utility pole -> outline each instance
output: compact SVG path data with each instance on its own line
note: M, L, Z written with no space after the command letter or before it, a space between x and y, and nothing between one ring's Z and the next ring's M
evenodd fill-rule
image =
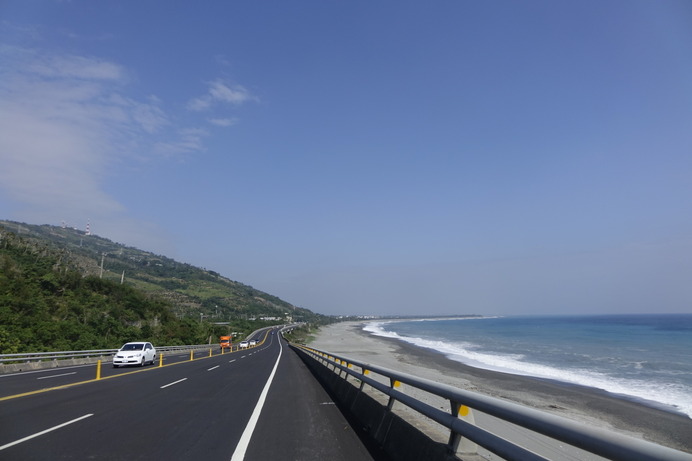
M106 254L104 253L102 253L102 256L100 268L100 278L102 278L103 272L104 259Z

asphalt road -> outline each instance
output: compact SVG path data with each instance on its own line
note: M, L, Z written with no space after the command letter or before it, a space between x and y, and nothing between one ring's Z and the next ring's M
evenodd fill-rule
M182 355L176 363L172 359L163 366L117 369L103 367L101 380L95 381L95 366L51 370L47 373L24 373L0 378L0 460L79 460L88 459L111 460L238 460L242 459L317 460L373 459L329 397L279 335L267 331L260 334L266 339L258 347L233 353L198 356L193 361Z
M49 368L4 374L0 374L0 399L18 394L37 391L62 386L94 380L97 373L95 364L86 364L84 365L67 366L56 368ZM113 368L110 360L104 361L101 365L101 379L109 379L119 375L143 371L152 367L158 367L161 361L158 355L154 365L132 366ZM191 360L190 352L180 352L175 354L171 353L165 353L161 364L168 365ZM210 354L208 350L194 351L192 359L207 358ZM213 355L220 353L218 346L214 345L210 347Z

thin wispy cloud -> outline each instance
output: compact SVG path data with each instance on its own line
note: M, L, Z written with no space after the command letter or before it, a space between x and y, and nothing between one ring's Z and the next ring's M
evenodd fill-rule
M142 129L148 133L155 133L159 131L164 127L170 124L168 117L160 107L160 100L154 96L149 97L146 102L141 102L116 94L111 97L110 101L116 106L127 112L131 117Z
M114 63L94 58L81 56L67 55L62 56L52 56L40 61L33 61L26 70L41 76L57 78L72 78L88 80L101 80L122 81L125 77L125 73L122 67Z
M107 184L128 170L140 165L176 160L206 151L205 141L211 134L199 124L227 127L237 124L237 118L206 113L204 118L182 118L166 111L164 101L155 95L132 97L128 86L134 81L132 72L120 63L96 56L48 52L40 48L0 44L0 192L20 204L18 219L42 222L79 221L88 216L95 222L134 222L126 218L127 209L117 196L110 195ZM193 114L218 105L235 107L256 99L245 87L218 80L207 83L207 93L188 102Z
M172 146L169 150L179 154L203 150L202 140L207 135L202 130L171 128L171 118L162 107L162 102L154 95L139 100L124 93L129 81L128 71L117 63L99 58L69 54L48 54L36 49L2 46L0 50L0 61L5 64L0 71L0 190L22 205L22 216L39 222L79 221L88 216L103 223L108 220L126 221L121 215L126 212L125 206L108 192L107 182L118 175L120 165L161 154L157 146L167 142Z
M209 109L218 104L228 104L237 106L249 101L255 101L258 99L253 95L247 89L240 85L232 84L227 83L219 79L208 83L208 89L207 93L199 97L193 99L188 102L188 109L195 111L204 111Z
M213 125L221 127L227 127L235 125L238 121L238 119L236 118L210 118L212 119L208 119L208 122Z
M210 134L205 130L200 128L187 128L181 130L178 134L178 139L174 141L164 142L157 143L155 147L157 152L168 157L202 151L204 150L203 139Z

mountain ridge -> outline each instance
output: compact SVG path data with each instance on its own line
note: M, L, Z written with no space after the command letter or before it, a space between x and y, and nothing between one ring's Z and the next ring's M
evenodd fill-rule
M4 271L0 276L6 290L0 284L0 326L14 325L11 329L5 328L4 336L11 339L13 335L30 336L32 327L23 323L22 316L40 311L40 322L58 322L63 330L70 330L70 323L80 323L78 330L85 330L82 324L93 323L93 331L117 332L118 342L127 334L143 333L158 340L190 341L192 336L201 341L215 341L217 335L248 332L257 327L274 323L303 322L317 324L331 323L331 318L294 305L277 297L221 275L214 271L197 267L69 227L48 225L35 225L0 219L0 259ZM9 353L3 345L3 330L0 328L0 353ZM21 300L16 293L22 290L32 294ZM176 336L172 331L177 329L186 330L185 334ZM119 299L137 299L120 306ZM56 332L56 342L64 344L70 341L58 340ZM17 349L17 343L7 340L15 345L9 349Z

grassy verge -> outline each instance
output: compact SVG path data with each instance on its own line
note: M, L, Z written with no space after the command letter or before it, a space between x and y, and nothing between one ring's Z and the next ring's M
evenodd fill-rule
M288 340L293 343L304 344L308 344L314 340L315 336L319 329L319 326L309 325L311 324L306 324L299 327L295 328L290 332L284 334L283 336Z

